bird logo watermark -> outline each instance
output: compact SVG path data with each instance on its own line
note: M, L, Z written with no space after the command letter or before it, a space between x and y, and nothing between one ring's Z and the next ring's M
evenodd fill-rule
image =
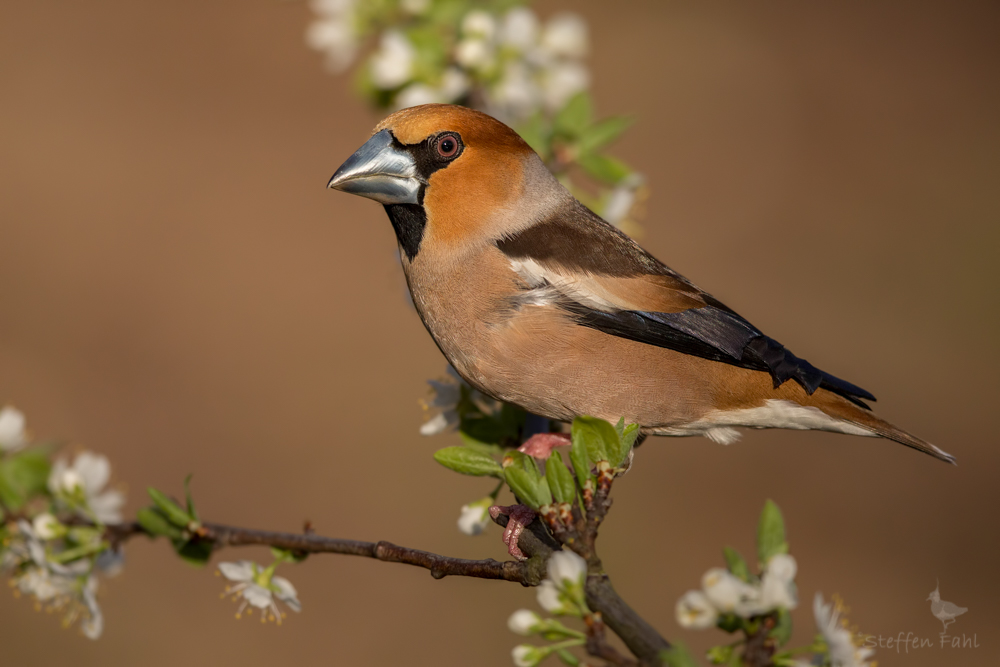
M936 638L912 632L901 631L896 635L866 635L859 637L861 646L868 648L886 649L908 654L912 651L931 648L946 649L966 649L981 647L977 633L956 635L948 633L948 627L955 623L957 618L967 613L969 609L945 600L941 598L939 581L935 588L924 601L931 603L930 608L931 614L942 623L943 628Z

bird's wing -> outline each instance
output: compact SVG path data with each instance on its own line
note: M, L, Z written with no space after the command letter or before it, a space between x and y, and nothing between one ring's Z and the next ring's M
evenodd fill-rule
M960 607L952 603L948 602L943 602L943 610L947 615L952 616L957 616L964 613L969 609Z
M579 204L571 209L496 242L526 286L525 292L517 298L523 303L549 304L565 310L577 323L613 335L725 363L771 373L775 387L793 378L811 394L821 386L867 408L860 399L875 400L869 392L820 370L796 356L763 333L744 318L648 254L630 238Z

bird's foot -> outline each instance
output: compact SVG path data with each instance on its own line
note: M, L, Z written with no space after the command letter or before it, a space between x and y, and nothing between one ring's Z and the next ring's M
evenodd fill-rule
M571 444L571 440L568 435L560 433L540 433L532 436L519 447L517 451L541 460L547 460L551 454L553 449L560 446L567 446Z
M494 520L501 514L507 515L509 519L502 537L504 543L508 548L508 553L519 561L527 560L527 556L521 551L518 545L518 540L525 527L535 518L535 512L530 508L524 505L500 506L494 505L489 508L490 515Z

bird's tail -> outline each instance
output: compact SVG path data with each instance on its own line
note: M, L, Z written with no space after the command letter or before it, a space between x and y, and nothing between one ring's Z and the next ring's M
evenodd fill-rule
M897 442L925 453L947 463L956 464L954 456L876 416L871 412L833 393L822 390L814 394L812 403L825 413L834 418L862 428L874 434Z

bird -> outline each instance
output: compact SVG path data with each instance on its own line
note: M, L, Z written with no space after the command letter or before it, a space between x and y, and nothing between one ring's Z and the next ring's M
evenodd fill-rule
M802 429L887 438L952 464L955 457L876 416L866 402L876 400L870 392L819 369L794 354L736 312L657 259L622 232L579 202L552 174L541 159L513 129L485 113L457 105L429 104L399 110L380 121L364 144L335 171L327 187L382 203L397 238L402 266L415 309L443 355L471 388L551 420L566 423L581 415L639 424L641 436L703 436L725 445L738 439L740 427Z
M968 612L968 608L960 607L950 602L941 600L939 590L939 582L934 591L931 592L927 600L932 602L931 609L932 614L942 622L944 627L942 634L946 632L949 625L955 622L956 617Z

